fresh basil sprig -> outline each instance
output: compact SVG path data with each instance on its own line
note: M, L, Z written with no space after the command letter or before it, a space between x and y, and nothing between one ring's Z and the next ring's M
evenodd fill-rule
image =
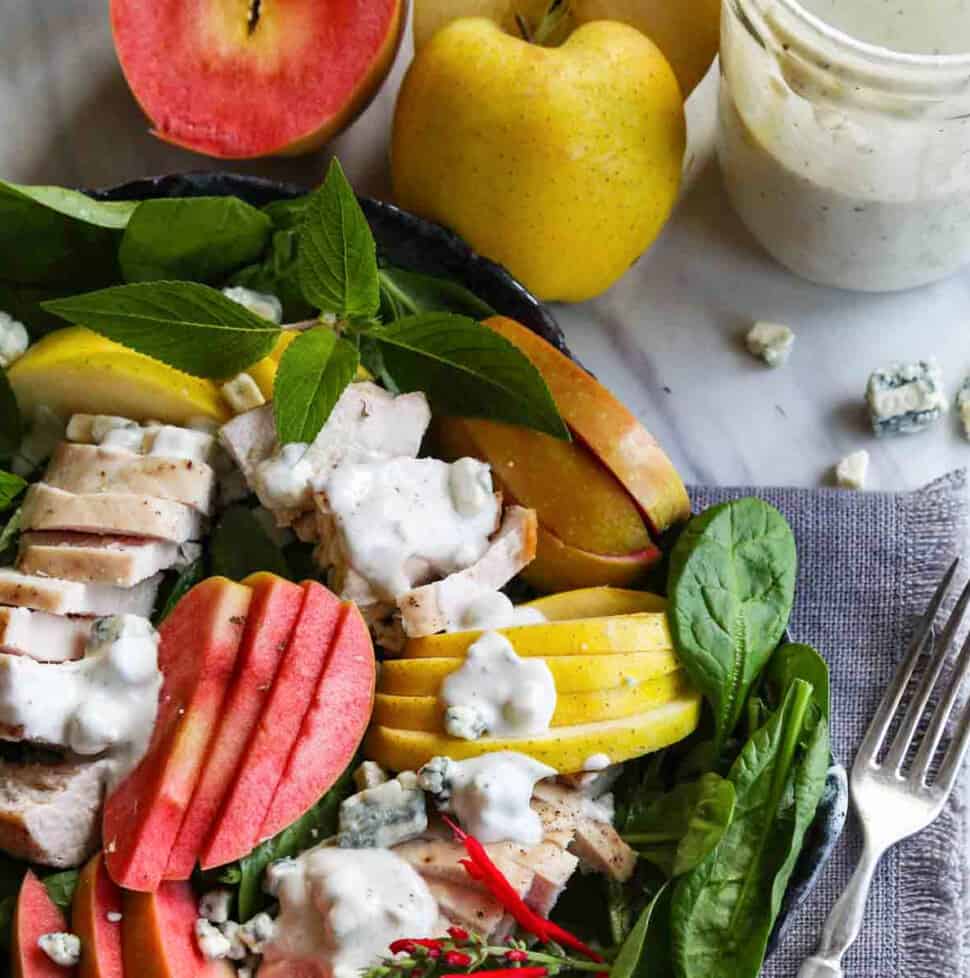
M300 241L299 276L305 298L318 309L335 314L343 319L366 318L375 316L380 306L380 291L375 241L355 195L338 161L334 158L320 191L311 195L304 214Z
M270 353L278 341L281 331L277 326L224 296L217 290L193 282L153 282L120 286L44 303L44 308L75 324L86 326L117 342L193 375L212 378L231 377Z

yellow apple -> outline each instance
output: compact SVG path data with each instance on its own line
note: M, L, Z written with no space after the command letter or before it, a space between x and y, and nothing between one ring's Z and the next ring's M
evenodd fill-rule
M690 94L709 69L718 51L721 0L572 0L568 22L562 30L566 33L579 24L595 20L621 21L639 29L656 43L673 67L685 97ZM414 0L413 26L415 46L419 49L442 27L458 17L479 16L489 17L510 32L516 32L515 12L520 14L535 24L549 4L549 0Z
M686 130L681 94L674 72L654 43L629 25L600 21L581 26L558 48L543 47L514 36L486 17L456 20L438 32L417 54L403 82L395 114L392 147L392 178L399 205L455 230L483 254L504 265L540 298L582 302L607 290L656 238L673 208L679 191Z

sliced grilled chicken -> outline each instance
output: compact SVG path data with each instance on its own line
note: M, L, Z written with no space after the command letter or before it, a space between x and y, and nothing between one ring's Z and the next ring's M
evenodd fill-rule
M431 635L459 625L459 616L467 604L469 595L500 589L535 558L537 543L537 520L535 511L516 506L506 508L501 525L484 555L473 565L442 580L413 589L398 599L404 630L410 638Z
M21 535L17 566L23 573L90 583L110 584L119 587L131 587L166 569L183 566L195 559L201 551L199 545L192 543L181 544L135 537L119 537L51 531L31 531Z
M158 539L179 543L200 539L204 531L205 519L199 511L181 503L142 494L109 492L84 494L69 493L40 482L31 487L26 496L22 511L22 525L25 530L54 530L109 535L128 535Z
M25 656L44 662L63 662L82 658L84 653L91 626L91 619L65 617L19 607L0 607L0 652Z
M56 449L45 474L45 482L50 486L77 494L114 492L142 494L180 502L208 516L211 512L216 484L215 473L208 464L191 459L162 457L91 445L62 442Z
M184 459L212 465L218 452L218 442L214 436L204 431L169 425L150 424L143 426L124 418L110 416L75 414L68 423L66 434L67 440L74 443L100 445L106 448L127 450L141 454L174 459Z
M480 889L428 877L424 877L430 891L437 902L441 913L451 922L481 935L487 939L495 939L508 933L509 924L501 904L492 897Z
M55 868L68 868L81 865L99 845L101 806L108 773L107 761L84 762L64 760L58 763L14 763L0 759L0 849L17 858Z
M484 885L470 878L462 862L468 855L463 846L453 842L435 839L417 839L396 845L393 851L428 880L439 880L484 891ZM525 897L532 887L534 874L532 870L512 858L510 854L499 846L485 846L493 859L520 897Z
M545 840L534 847L523 847L513 843L503 843L496 846L488 847L493 856L498 852L503 852L509 860L532 872L533 876L529 891L524 895L525 903L544 916L548 916L556 904L562 892L578 865L579 859L553 840Z
M222 444L243 474L250 488L255 488L257 466L272 455L278 444L272 404L268 404L236 416L219 430L219 438Z
M83 583L30 575L8 568L0 568L0 605L10 605L60 615L100 616L127 613L150 616L161 579L160 574L146 580L131 588L122 588L111 585Z

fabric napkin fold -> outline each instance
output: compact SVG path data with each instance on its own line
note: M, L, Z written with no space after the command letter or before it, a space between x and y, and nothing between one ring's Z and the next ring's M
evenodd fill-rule
M833 754L850 767L864 733L919 618L952 559L966 551L969 507L966 472L959 470L915 492L895 493L827 490L740 488L695 488L690 491L695 510L739 496L756 495L774 504L791 522L797 539L800 563L791 631L794 638L817 646L831 666ZM966 772L943 815L928 830L894 848L882 862L869 900L863 933L844 961L847 978L964 978L970 974L970 943L967 886L970 875L967 816L968 778ZM765 978L793 978L814 947L825 916L844 889L861 851L861 835L851 815L846 831L814 890L763 971Z

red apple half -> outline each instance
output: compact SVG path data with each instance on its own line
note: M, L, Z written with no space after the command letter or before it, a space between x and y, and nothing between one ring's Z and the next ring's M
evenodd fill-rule
M111 20L117 53L128 84L161 139L210 156L236 159L303 153L320 146L348 125L373 97L393 63L402 32L406 0L122 0L111 0Z
M23 879L17 898L13 923L12 960L12 973L15 978L73 978L76 974L76 968L64 968L54 963L38 945L38 940L43 934L66 931L65 917L51 899L43 882L32 872L28 870Z

